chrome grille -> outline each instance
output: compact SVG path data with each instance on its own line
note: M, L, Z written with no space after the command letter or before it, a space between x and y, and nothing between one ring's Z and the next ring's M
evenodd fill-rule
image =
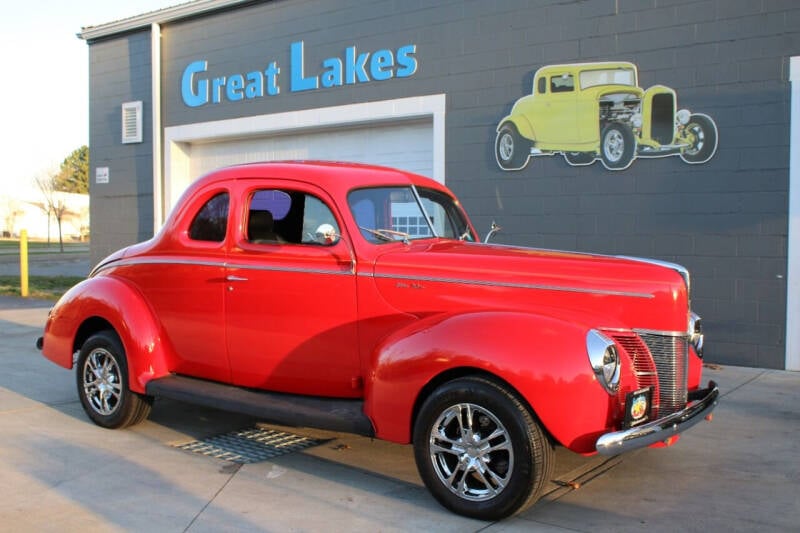
M665 416L683 409L687 402L688 354L688 338L684 335L667 335L648 332L649 333L638 332L641 338L647 346L653 358L658 376L659 386L659 416Z
M648 348L639 336L630 332L625 333L614 333L613 338L627 353L632 363L632 371L635 377L636 381L635 387L630 390L626 388L619 391L619 397L620 405L624 407L626 400L627 393L637 389L648 387L652 387L652 396L654 407L652 415L658 417L658 408L660 393L657 372Z

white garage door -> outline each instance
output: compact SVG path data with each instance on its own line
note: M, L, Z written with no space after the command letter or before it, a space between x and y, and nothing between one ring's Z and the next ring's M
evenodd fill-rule
M398 168L433 177L433 131L432 120L418 120L375 125L366 125L298 132L282 135L261 136L232 140L194 142L188 148L188 153L191 179L195 179L217 168L239 163L279 160L323 160L356 162L383 165Z
M163 138L154 132L154 229L160 228L166 215L189 184L199 177L215 169L233 164L261 161L309 159L359 162L390 166L422 174L444 183L445 153L445 95L437 94L319 108L173 126L163 129Z

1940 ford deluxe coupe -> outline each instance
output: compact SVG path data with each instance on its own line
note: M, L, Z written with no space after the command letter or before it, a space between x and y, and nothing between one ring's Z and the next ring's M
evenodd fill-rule
M147 418L154 397L169 397L256 415L276 423L350 432L413 445L420 475L438 502L459 514L495 520L519 511L534 502L551 475L556 443L580 454L616 454L644 446L672 445L680 433L710 415L719 394L713 381L701 389L702 335L699 318L691 312L689 273L681 266L652 260L549 251L482 243L454 195L438 182L403 171L355 164L298 162L252 164L220 169L192 183L154 239L120 250L99 263L88 278L67 292L53 308L38 344L47 358L66 368L76 368L77 391L87 415L102 428L122 428Z

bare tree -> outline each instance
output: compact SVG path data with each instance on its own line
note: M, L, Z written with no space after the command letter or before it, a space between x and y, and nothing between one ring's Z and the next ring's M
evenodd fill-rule
M67 205L63 197L57 189L58 183L58 173L51 173L44 176L35 177L35 182L42 194L44 199L44 203L41 207L48 217L48 245L50 241L50 217L53 216L56 220L58 228L60 252L64 252L64 248L62 230L62 221L67 211Z
M24 212L19 206L19 202L15 199L8 197L5 201L6 205L5 220L4 218L5 227L3 234L4 237L8 236L9 237L13 235L16 224L17 217L23 214Z

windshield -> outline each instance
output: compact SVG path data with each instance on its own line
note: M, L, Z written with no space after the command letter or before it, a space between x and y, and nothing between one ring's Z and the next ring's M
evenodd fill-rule
M348 196L349 207L363 237L374 244L439 237L474 241L475 237L472 233L461 210L452 198L447 194L431 189L402 186L359 189L351 192Z
M602 85L619 85L636 86L635 71L629 68L612 69L590 70L581 72L579 76L581 89L585 89L590 87Z

